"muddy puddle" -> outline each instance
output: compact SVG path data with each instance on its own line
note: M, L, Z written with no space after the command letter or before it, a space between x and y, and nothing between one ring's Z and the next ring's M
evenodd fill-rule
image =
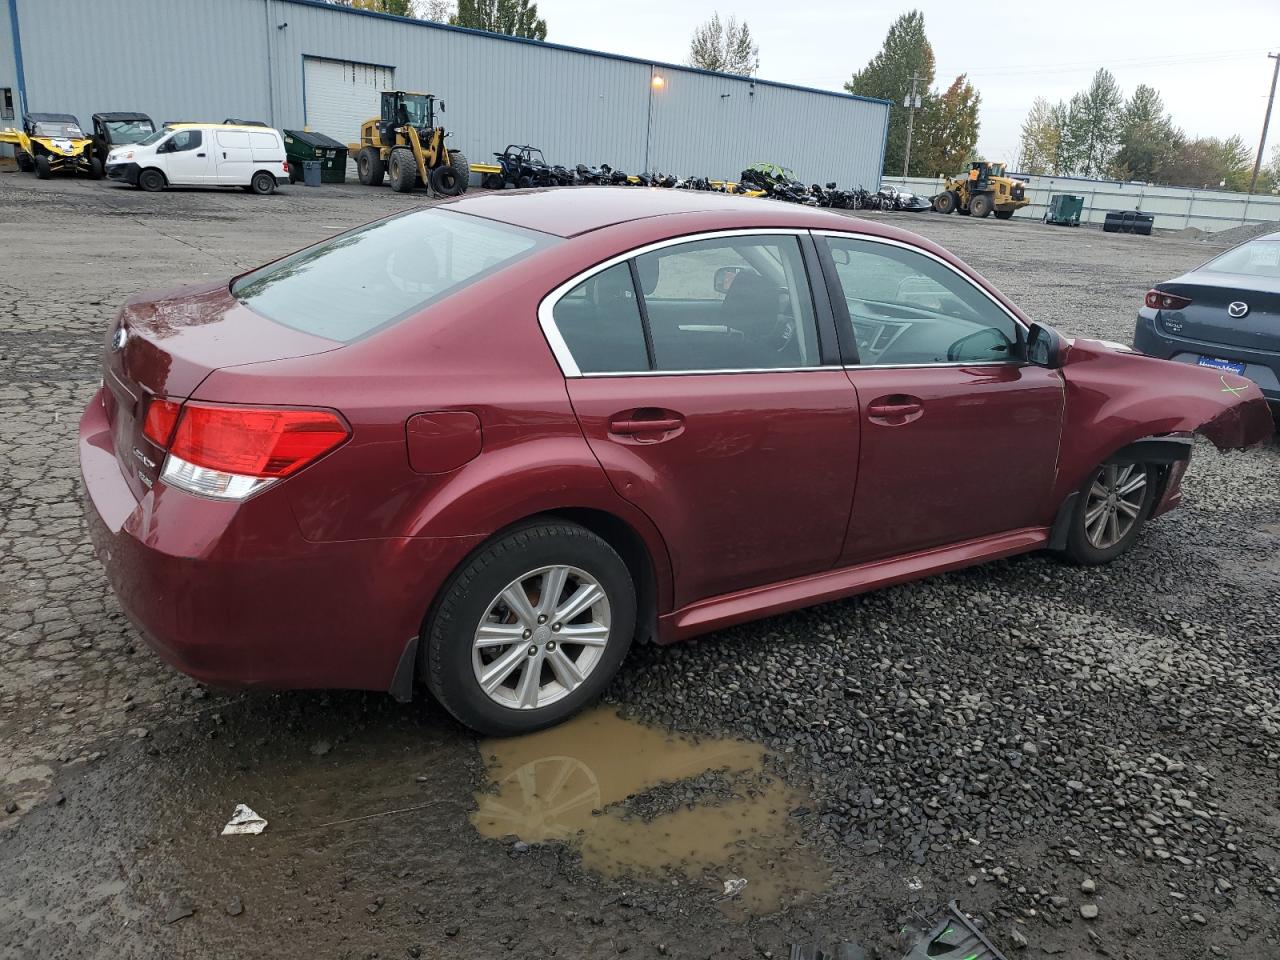
M766 751L758 744L724 740L695 741L618 717L608 709L597 709L550 730L520 738L483 741L480 745L490 784L478 794L472 821L479 833L489 838L517 837L529 843L566 842L580 851L585 868L613 877L630 876L657 882L679 876L706 886L709 899L723 892L723 881L746 877L747 886L725 906L766 914L821 891L829 879L828 869L816 853L805 845L792 813L803 805L803 798L768 769Z

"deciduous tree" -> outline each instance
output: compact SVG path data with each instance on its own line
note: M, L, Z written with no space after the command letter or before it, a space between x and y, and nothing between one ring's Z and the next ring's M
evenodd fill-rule
M1118 131L1117 150L1111 161L1111 174L1119 179L1155 181L1161 178L1171 159L1182 146L1185 139L1166 113L1159 93L1152 87L1140 83L1126 102L1120 116Z
M977 143L979 126L978 114L981 96L963 74L956 78L948 89L940 95L931 94L928 98L921 118L917 119L918 141L912 153L910 176L953 176L963 170Z
M1100 177L1107 172L1116 149L1124 100L1118 85L1109 71L1099 68L1088 89L1073 96L1068 106L1066 124L1060 154L1063 164L1068 171L1087 177Z
M744 76L753 76L759 68L759 50L752 37L746 21L739 23L733 15L722 21L717 11L711 18L696 29L691 40L688 61L689 65L702 69Z
M1066 123L1067 109L1064 103L1051 104L1044 97L1037 97L1022 125L1018 168L1021 172L1039 175L1060 175L1065 172L1062 166L1062 144Z
M458 0L457 12L449 19L452 25L538 40L545 40L547 35L546 21L538 17L537 5L529 0Z

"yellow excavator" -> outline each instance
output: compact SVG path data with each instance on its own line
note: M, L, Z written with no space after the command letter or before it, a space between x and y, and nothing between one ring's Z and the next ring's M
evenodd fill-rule
M1024 181L1008 176L1005 164L985 161L974 161L965 175L947 179L943 191L933 198L932 204L935 211L946 214L954 212L984 218L994 212L997 218L1003 220L1010 219L1016 210L1029 204Z
M443 126L436 126L436 109L443 113L446 105L432 95L402 91L383 91L381 95L381 116L366 121L361 125L360 142L349 144L349 152L355 157L360 183L367 185L380 185L386 175L394 191L409 192L423 184L440 195L453 196L466 192L472 167L461 151L448 149L444 143L446 133Z

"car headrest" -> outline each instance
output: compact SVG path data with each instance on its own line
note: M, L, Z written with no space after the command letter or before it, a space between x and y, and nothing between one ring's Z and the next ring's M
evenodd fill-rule
M653 293L657 286L660 275L660 257L653 255L638 256L635 261L643 294L648 295Z

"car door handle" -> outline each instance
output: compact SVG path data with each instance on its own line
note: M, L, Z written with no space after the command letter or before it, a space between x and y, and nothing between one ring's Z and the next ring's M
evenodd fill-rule
M200 152L195 155L199 158L202 158L207 156L208 155L204 152Z
M892 395L878 398L870 403L867 408L868 418L873 422L881 425L894 426L906 424L918 419L923 415L924 409L922 401L918 398L907 395Z
M651 436L655 434L667 434L681 430L684 424L684 417L675 411L653 408L640 408L615 415L609 422L609 433L625 437Z

